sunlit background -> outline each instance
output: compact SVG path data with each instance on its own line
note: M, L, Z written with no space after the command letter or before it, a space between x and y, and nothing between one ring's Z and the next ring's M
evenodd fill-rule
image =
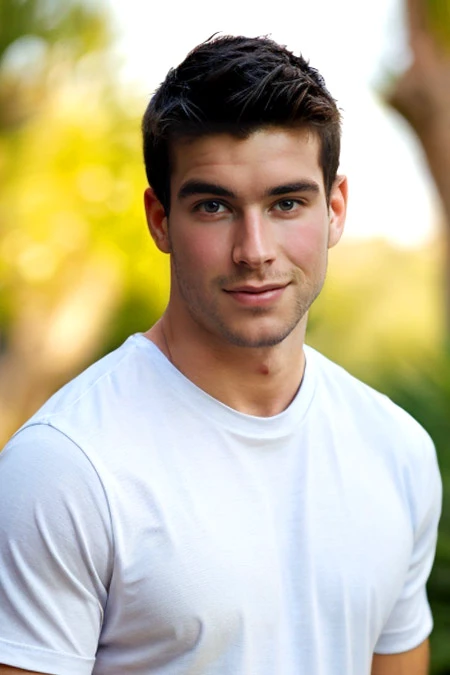
M1 0L0 17L0 442L7 438L59 386L99 356L118 345L131 332L147 329L163 311L168 293L168 261L154 249L146 230L142 206L145 178L141 156L140 119L150 96L172 65L177 65L191 48L214 33L268 35L309 59L322 73L344 116L341 170L349 176L350 203L345 240L331 253L328 283L311 314L308 341L361 378L393 397L423 423L436 441L445 487L450 479L450 373L446 285L449 281L445 214L420 141L407 123L389 104L392 90L415 57L410 47L406 7L398 0L321 0L250 3L240 0L216 3L199 0L178 4L137 0ZM429 587L437 624L433 640L433 674L450 674L450 509L444 509L437 563ZM450 27L450 0L417 0L425 6L447 8L442 23ZM450 54L443 46L450 92Z

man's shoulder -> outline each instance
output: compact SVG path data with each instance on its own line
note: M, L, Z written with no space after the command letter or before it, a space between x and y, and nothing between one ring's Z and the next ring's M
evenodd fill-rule
M78 437L92 435L98 432L99 428L107 428L109 422L124 415L126 410L132 408L142 396L143 389L150 393L156 384L158 370L154 366L158 359L158 349L143 336L138 334L130 337L119 347L94 363L66 384L58 391L28 420L22 428L43 424L51 426L72 438L75 432Z
M386 395L359 379L342 367L311 347L306 347L306 359L313 364L319 395L323 406L327 405L329 411L344 420L351 418L355 423L381 437L389 436L393 443L403 439L403 444L409 440L414 441L413 445L423 445L428 446L432 443L426 430L407 412Z
M342 366L331 360L323 354L308 345L305 349L307 364L309 360L313 366L317 382L331 395L341 394L336 398L336 403L348 403L350 399L353 403L357 402L370 403L371 406L376 405L380 406L394 412L398 412L401 416L405 415L410 416L383 393L368 384L351 373Z

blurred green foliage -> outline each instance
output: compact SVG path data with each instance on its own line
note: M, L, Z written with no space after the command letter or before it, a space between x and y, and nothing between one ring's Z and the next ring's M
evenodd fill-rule
M73 65L92 54L102 54L112 40L113 30L101 3L87 3L80 0L65 0L58 2L51 0L3 0L0 4L0 131L22 124L34 115L58 77L69 74Z
M116 83L115 64L108 47L114 31L101 4L70 0L58 4L50 0L7 0L1 6L0 37L0 433L4 439L65 380L106 349L117 345L129 331L147 328L163 310L168 291L167 260L150 245L141 206L145 180L140 151L140 110L132 97L125 98Z
M432 31L439 41L441 45L450 50L450 0L426 0L425 5L425 9L427 22Z

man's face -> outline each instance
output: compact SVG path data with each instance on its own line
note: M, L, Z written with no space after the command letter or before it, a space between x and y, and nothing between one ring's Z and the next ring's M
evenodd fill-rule
M281 343L294 329L303 330L307 311L322 288L327 267L327 250L340 239L345 213L346 186L344 179L338 179L327 204L319 158L319 142L315 135L300 129L269 128L257 131L243 141L225 133L175 143L173 150L173 172L171 178L171 209L168 221L161 220L159 236L154 236L161 249L171 252L172 289L168 311L208 339L245 347L266 347ZM151 209L146 208L152 230Z

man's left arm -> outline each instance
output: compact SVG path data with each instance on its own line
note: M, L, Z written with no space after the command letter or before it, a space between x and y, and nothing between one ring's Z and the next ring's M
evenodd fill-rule
M371 675L429 675L429 643L428 638L433 626L431 611L427 597L426 586L435 556L437 533L442 503L442 483L433 442L425 431L419 427L416 434L415 442L410 441L409 461L404 465L404 483L408 500L414 533L414 541L410 561L403 588L386 622L374 648Z
M428 675L429 671L429 641L426 640L417 647L405 652L394 654L374 654L372 665L371 675Z

